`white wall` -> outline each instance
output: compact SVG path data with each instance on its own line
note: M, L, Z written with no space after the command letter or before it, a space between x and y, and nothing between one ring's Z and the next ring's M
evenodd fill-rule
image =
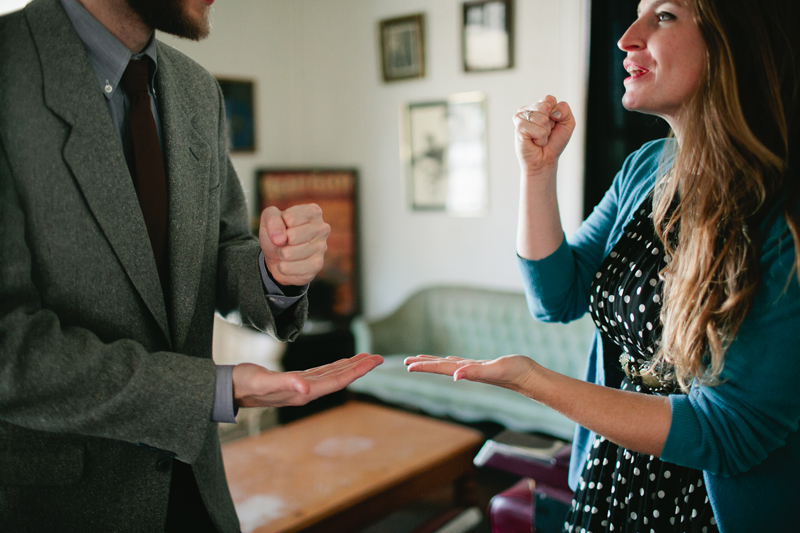
M214 7L212 36L199 44L160 36L201 63L216 76L255 78L257 85L258 151L251 155L237 155L233 158L251 203L255 169L261 166L321 166L354 167L360 171L362 264L365 313L372 318L388 312L416 289L439 282L521 289L515 258L515 232L518 196L518 170L513 147L513 127L511 119L517 108L551 94L570 103L580 125L560 163L559 188L563 225L568 235L580 224L582 208L583 130L585 107L588 2L584 0L516 0L516 67L506 72L462 73L460 40L461 0L241 0L217 2ZM412 212L408 206L400 156L399 109L405 102L443 99L454 92L479 91L486 93L488 110L490 203L487 217L459 218L440 213ZM378 20L418 12L426 14L427 75L424 79L385 83L381 80L378 41Z
M31 0L0 0L0 15L6 14L23 8Z

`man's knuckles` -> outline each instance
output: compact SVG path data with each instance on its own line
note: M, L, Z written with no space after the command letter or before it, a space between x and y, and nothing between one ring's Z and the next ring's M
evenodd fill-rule
M312 203L295 206L293 206L282 212L282 218L287 227L294 227L309 223L309 222L322 219L322 209L316 204Z

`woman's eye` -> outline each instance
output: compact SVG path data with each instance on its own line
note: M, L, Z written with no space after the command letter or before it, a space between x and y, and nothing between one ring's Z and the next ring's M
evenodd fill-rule
M659 22L663 22L668 21L675 19L675 17L673 14L666 12L660 12L656 14L656 16Z

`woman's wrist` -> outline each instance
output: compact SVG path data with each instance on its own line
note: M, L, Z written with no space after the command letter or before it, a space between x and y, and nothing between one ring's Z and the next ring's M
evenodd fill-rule
M516 384L517 392L533 400L538 401L541 394L541 389L547 385L542 382L546 380L545 373L546 369L531 358L526 372L521 373Z
M542 183L555 182L558 166L556 161L555 163L536 167L520 165L520 175L522 180L531 184Z

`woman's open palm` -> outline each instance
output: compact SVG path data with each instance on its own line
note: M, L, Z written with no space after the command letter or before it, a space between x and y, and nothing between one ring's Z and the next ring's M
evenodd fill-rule
M464 379L502 387L524 394L526 390L533 390L535 378L535 372L538 364L528 357L521 355L508 355L496 359L480 360L473 360L456 357L439 357L427 355L419 355L406 358L404 362L409 372L426 372L453 376L454 380Z

